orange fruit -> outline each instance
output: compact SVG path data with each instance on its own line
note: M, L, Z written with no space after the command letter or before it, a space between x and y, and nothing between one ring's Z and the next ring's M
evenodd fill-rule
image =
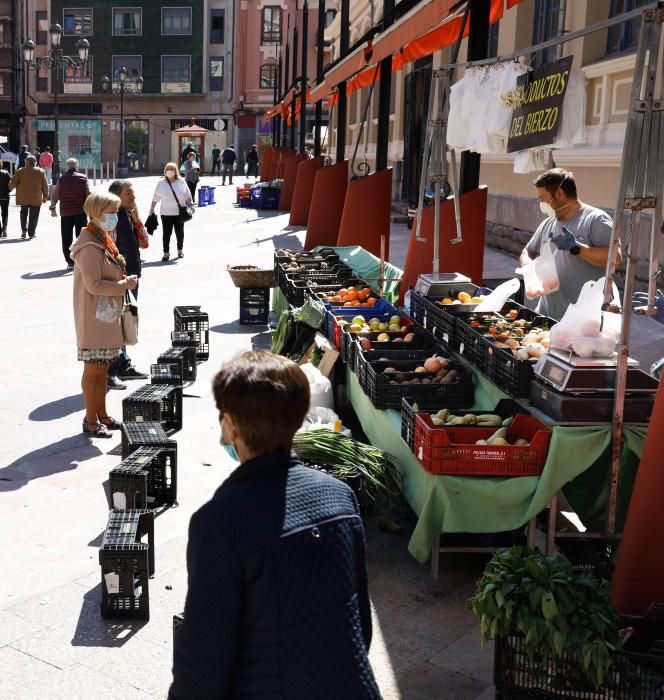
M373 307L377 302L377 298L375 297L369 297L366 302L368 306Z
M349 292L347 296L347 299L352 302L353 301L357 301L358 299L358 295L357 291L351 291L349 288Z
M357 287L351 286L348 288L348 292L354 292L358 291Z
M342 300L342 299L339 295L335 296L328 297L328 300L331 302L341 302Z
M346 306L350 306L353 304L349 301L347 301L342 305Z

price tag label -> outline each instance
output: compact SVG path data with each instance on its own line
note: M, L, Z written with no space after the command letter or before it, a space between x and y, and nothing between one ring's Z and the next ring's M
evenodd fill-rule
M113 505L115 510L126 510L126 494L122 492L113 492Z
M104 575L105 582L107 593L112 594L119 594L119 577L115 572L111 572Z

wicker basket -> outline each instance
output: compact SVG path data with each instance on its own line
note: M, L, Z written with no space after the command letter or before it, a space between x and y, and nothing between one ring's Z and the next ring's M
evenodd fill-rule
M239 288L270 288L275 286L274 270L263 270L251 265L245 265L243 266L226 266L235 286Z

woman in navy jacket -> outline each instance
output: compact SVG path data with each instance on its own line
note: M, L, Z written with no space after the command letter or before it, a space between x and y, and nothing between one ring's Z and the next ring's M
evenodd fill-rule
M222 444L241 464L191 519L187 557L189 584L183 624L177 629L170 700L195 700L249 698L265 700L371 700L381 698L367 657L371 638L371 616L366 573L364 532L355 496L346 485L332 477L304 466L291 453L292 439L309 407L309 382L298 366L285 358L262 351L244 353L223 366L212 384L220 416Z

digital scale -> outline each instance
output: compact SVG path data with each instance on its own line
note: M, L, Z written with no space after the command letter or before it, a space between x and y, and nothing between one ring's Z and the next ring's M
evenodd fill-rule
M471 284L471 279L459 273L432 273L420 275L413 290L424 297L435 296L439 296L444 297L451 286L462 284Z

